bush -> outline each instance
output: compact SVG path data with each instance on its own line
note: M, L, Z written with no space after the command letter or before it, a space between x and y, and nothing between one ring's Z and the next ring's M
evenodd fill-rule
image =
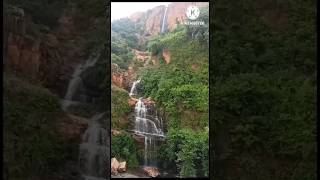
M57 171L66 160L75 160L77 157L77 145L69 144L63 140L56 131L58 118L61 117L61 112L58 98L45 89L31 85L13 76L5 75L4 80L4 103L3 115L4 137L4 158L5 166L7 166L10 178L17 178L39 176L46 174L50 174Z
M112 86L111 88L112 92L111 99L111 105L112 117L111 115L112 128L123 128L121 127L120 126L120 121L122 117L131 111L131 108L128 102L129 98L128 92L115 86Z
M199 133L194 132L186 129L170 129L167 135L167 138L165 144L161 146L160 151L160 156L164 161L168 161L172 165L176 165L178 169L179 173L181 177L195 177L208 176L209 168L209 160L208 156L209 150L209 132L207 127L203 132Z
M115 157L119 160L122 160L127 161L128 166L129 168L133 168L138 167L139 164L138 159L137 148L132 138L128 135L122 134L124 135L112 136L111 153L111 157Z

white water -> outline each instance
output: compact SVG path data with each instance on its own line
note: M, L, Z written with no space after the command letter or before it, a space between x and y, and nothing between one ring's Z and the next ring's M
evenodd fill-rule
M106 171L107 171L106 166L108 162L108 155L109 151L108 144L108 135L106 129L102 128L99 121L104 117L104 113L100 113L95 115L90 119L89 126L83 136L83 141L80 145L80 153L79 158L80 164L80 168L83 175L87 180L92 179L102 179L107 176Z
M107 174L107 167L109 155L109 142L107 130L101 126L101 122L98 121L103 120L104 113L97 113L89 119L88 127L82 137L82 142L79 149L79 160L80 172L85 180L106 180ZM71 79L70 79L65 97L62 101L62 109L67 112L70 105L80 105L83 103L88 103L86 99L78 99L77 98L75 102L75 96L79 96L79 89L81 89L83 84L82 82L81 75L86 69L95 65L99 57L100 56L92 56L83 64L81 64L76 67ZM87 94L82 94L85 96Z
M154 106L150 107L150 105L146 105L143 101L143 97L140 97L136 103L135 108L135 127L134 132L139 135L144 136L144 165L147 166L156 166L157 162L156 156L159 139L165 137L163 131L162 118L160 122L156 112L156 114L155 115L149 112L149 108L155 108ZM139 80L134 82L129 95L131 96L133 95L137 95L137 92L136 87L139 82L140 84L140 78Z
M168 6L166 6L165 11L163 17L161 31L161 33L164 33L165 29L166 16L167 12Z
M141 79L138 80L133 82L132 88L131 89L129 95L131 98L133 95L137 95L137 87L136 89L137 84L139 84L141 80Z
M73 73L70 81L69 82L65 97L64 98L65 101L62 102L62 109L65 110L72 104L72 101L76 92L82 85L82 80L80 76L87 68L94 66L97 61L99 57L100 56L97 56L93 57L89 57L85 64L79 64L75 69L74 73Z

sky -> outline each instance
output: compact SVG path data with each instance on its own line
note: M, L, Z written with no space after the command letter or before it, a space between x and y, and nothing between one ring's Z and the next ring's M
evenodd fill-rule
M162 5L167 5L171 3L167 2L169 3L163 2L132 2L134 3L126 2L111 2L111 21L126 17L128 17L134 13L139 12L145 12L150 9L154 8L154 7Z

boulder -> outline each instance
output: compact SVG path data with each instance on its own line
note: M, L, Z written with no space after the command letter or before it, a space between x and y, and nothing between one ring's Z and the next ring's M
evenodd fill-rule
M149 176L154 178L159 176L159 174L160 174L158 169L154 167L144 167L143 169L145 173Z
M111 172L113 175L117 175L118 173L118 169L120 164L119 163L117 159L116 158L112 158L111 161Z
M126 172L127 168L127 166L126 161L121 162L119 163L118 172Z
M134 107L136 103L138 100L138 99L131 97L128 101L129 105L132 107Z
M114 134L114 136L122 134L120 131L112 129L111 132L113 136Z

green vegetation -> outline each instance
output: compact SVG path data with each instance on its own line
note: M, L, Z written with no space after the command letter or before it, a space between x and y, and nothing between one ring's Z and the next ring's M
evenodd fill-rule
M209 151L208 116L208 98L209 94L208 81L208 65L209 61L208 38L208 27L199 28L198 30L181 25L170 33L158 36L149 41L147 46L152 55L157 57L160 62L160 67L156 68L144 68L139 71L139 76L142 77L142 84L145 97L152 97L156 102L158 107L164 108L164 110L167 114L166 118L168 129L166 140L160 149L160 158L165 168L176 168L179 173L180 177L200 177L208 175L209 161L208 155ZM163 53L170 53L170 64L164 62ZM208 13L207 16L202 18L208 18Z
M160 148L160 153L159 157L165 159L164 164L165 168L172 168L177 164L181 177L195 177L208 176L209 170L209 155L208 157L209 151L209 133L208 128L202 130L200 133L196 133L187 129L170 129L166 139L166 144Z
M121 69L127 69L133 58L132 49L128 44L123 37L121 37L118 33L114 32L112 32L111 41L111 57L112 63L114 63L118 64Z
M159 152L159 157L160 163L165 168L176 169L181 177L191 177L208 176L209 159L208 156L209 151L208 112L208 95L209 97L208 66L209 53L208 46L208 25L200 28L191 28L181 25L171 32L157 36L147 42L145 48L137 44L137 34L141 33L129 19L122 19L112 23L112 61L120 66L120 68L125 69L130 65L138 71L138 76L142 79L140 88L143 92L145 98L150 97L156 102L158 108L163 110L166 114L167 134L166 140L162 145ZM112 128L121 128L118 122L121 117L123 118L130 109L127 109L127 102L129 97L126 91L121 92L112 87L112 108ZM160 66L143 67L143 65L133 60L128 54L133 49L147 49L152 57L156 57L156 61L159 61ZM114 153L122 151L119 148L129 149L129 143L123 143L122 146L116 146L117 150L112 146ZM204 21L208 22L208 13L203 13L200 19ZM165 52L170 58L170 63L165 62L164 56ZM111 140L117 142L120 139L114 140L115 136ZM208 12L208 7L203 11ZM128 142L132 137L127 137ZM122 155L122 158L127 156Z
M224 0L214 3L213 8L214 16L209 20L212 20L210 74L210 114L210 125L213 132L213 143L211 147L215 152L209 157L214 157L213 173L216 179L226 179L230 180L242 178L247 179L316 179L316 46L316 16L315 1L304 1L296 0L288 2L280 1L244 1L232 2Z
M76 160L77 156L78 146L71 142L65 142L57 132L57 127L58 119L62 117L58 98L45 89L30 84L9 74L5 74L4 83L4 99L3 103L4 107L3 115L4 137L4 165L8 170L9 178L17 179L27 177L35 177L56 172L66 160Z
M170 64L164 64L163 62L159 68L144 69L140 73L143 89L146 97L152 97L160 107L164 107L166 112L171 113L168 117L169 121L178 121L181 123L168 123L179 125L184 124L186 128L203 128L208 125L208 116L198 119L193 119L188 123L189 119L186 115L184 120L180 118L186 111L191 111L200 116L201 113L208 114L208 97L209 93L208 84L208 47L198 40L189 40L186 27L181 26L174 31L163 36L159 36L148 43L148 47L153 54L161 57L164 49L170 52L171 58ZM196 127L191 125L193 120L198 121L203 121L202 126ZM160 57L159 61L163 61Z
M131 111L131 107L129 106L128 101L129 97L128 92L115 86L112 86L111 88L112 92L111 101L112 101L111 108L112 116L111 118L112 128L118 129L119 128L125 128L123 127L122 127L120 121L122 120L121 118Z
M112 137L111 152L111 157L116 157L119 161L126 160L129 168L133 168L138 167L139 163L138 162L138 157L137 148L135 143L132 138L128 135L124 134L123 135L119 135L115 136Z

